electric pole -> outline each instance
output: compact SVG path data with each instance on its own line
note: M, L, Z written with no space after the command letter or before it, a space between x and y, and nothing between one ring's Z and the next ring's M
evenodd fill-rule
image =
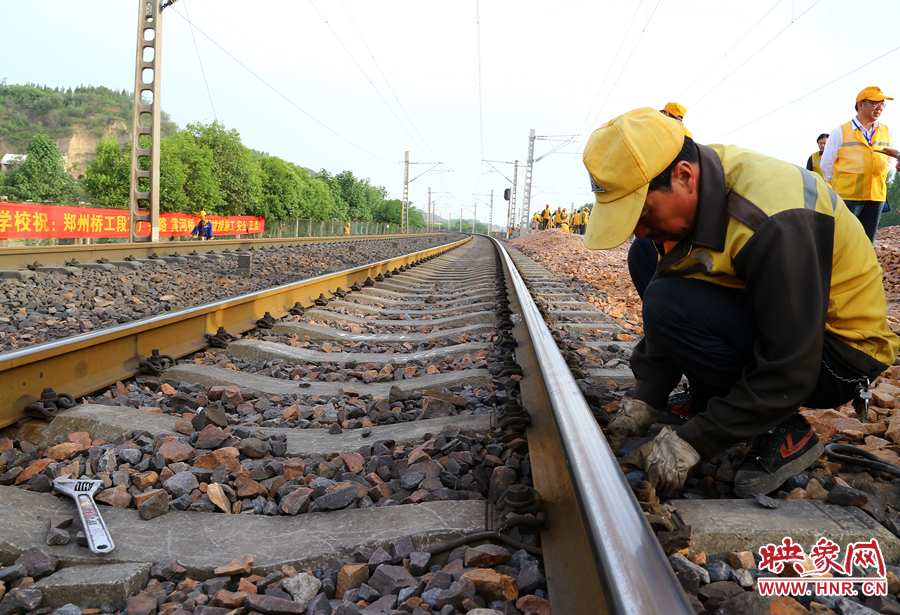
M133 117L130 192L129 242L158 242L159 236L160 149L161 31L161 14L163 9L172 4L174 0L168 0L160 6L156 0L139 0L139 11ZM149 237L140 237L136 234L139 222L148 222L150 229ZM149 191L141 189L141 179L149 181ZM143 103L144 94L149 94L149 103ZM140 213L141 208L149 213ZM141 169L142 161L144 166L149 168Z
M493 189L491 189L490 199L489 212L488 235L489 237L492 229L492 223L493 201Z
M511 192L507 230L511 230L514 226L516 207L517 176L518 166L518 159L514 163L514 174Z
M431 186L428 189L428 221L426 227L428 233L433 232L433 216L432 209L431 190Z
M530 211L530 205L533 167L534 161L534 152L535 130L530 128L529 137L528 156L527 154L524 188L522 215L523 221Z
M409 184L437 166L444 164L441 162L434 163L430 162L416 162L410 163L409 158L409 152L405 151L403 192L403 196L401 218L401 232L405 233L409 232L409 219L408 215L409 197ZM430 164L433 166L413 179L409 179L409 164Z
M408 224L407 215L409 188L409 152L406 150L405 155L404 173L403 194L401 217L401 233L407 233L408 231L407 222Z

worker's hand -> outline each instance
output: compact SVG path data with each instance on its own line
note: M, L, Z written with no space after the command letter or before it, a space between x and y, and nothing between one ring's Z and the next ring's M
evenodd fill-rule
M646 434L650 427L657 421L658 413L654 408L647 403L629 398L624 398L621 403L620 409L604 432L611 450L615 455L629 436L642 436Z
M886 148L878 149L874 150L874 152L884 154L896 159L896 158L900 158L900 150L884 147Z
M620 462L620 466L625 473L635 470L643 470L646 474L646 480L658 491L669 491L680 489L683 485L691 468L699 462L701 458L695 449L667 426L652 440L629 455L624 461Z

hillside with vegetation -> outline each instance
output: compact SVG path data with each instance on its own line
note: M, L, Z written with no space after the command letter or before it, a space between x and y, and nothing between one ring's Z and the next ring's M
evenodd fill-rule
M41 132L54 140L70 137L75 130L88 130L101 137L109 126L120 124L130 128L133 114L133 95L123 90L117 91L101 86L82 86L64 89L33 84L19 85L7 85L4 80L0 85L0 142L4 153L25 153L31 139L36 132ZM171 136L178 128L163 110L161 114L161 131L163 137Z
M181 130L163 113L160 168L160 211L196 213L203 210L214 215L247 215L278 219L302 218L400 223L400 201L389 201L387 189L355 176L349 169L335 174L323 168L318 172L243 145L239 133L218 122L189 124ZM0 153L28 153L28 159L16 168L0 174L0 195L11 201L37 201L67 204L85 202L97 207L128 208L131 156L130 131L134 98L127 92L92 86L66 89L32 85L9 85L0 81ZM72 154L62 145L74 142L73 134L94 133L95 139L82 167L65 169L59 156ZM409 217L411 226L424 226L423 212L411 207Z

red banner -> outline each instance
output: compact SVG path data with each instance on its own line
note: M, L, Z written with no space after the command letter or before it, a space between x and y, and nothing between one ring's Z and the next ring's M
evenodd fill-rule
M0 203L0 240L11 239L77 238L82 237L105 238L128 237L129 210L9 203ZM213 236L255 234L265 232L265 218L246 216L207 216L213 226ZM160 236L190 236L200 216L180 213L161 213L159 224ZM148 236L150 232L149 223L139 221L137 231L138 236Z

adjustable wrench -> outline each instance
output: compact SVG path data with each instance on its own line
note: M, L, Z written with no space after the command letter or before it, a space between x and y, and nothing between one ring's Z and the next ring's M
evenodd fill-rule
M111 553L115 546L98 508L93 498L94 493L99 489L103 482L99 480L60 478L53 481L54 490L71 497L75 501L88 543L90 551L99 554Z

